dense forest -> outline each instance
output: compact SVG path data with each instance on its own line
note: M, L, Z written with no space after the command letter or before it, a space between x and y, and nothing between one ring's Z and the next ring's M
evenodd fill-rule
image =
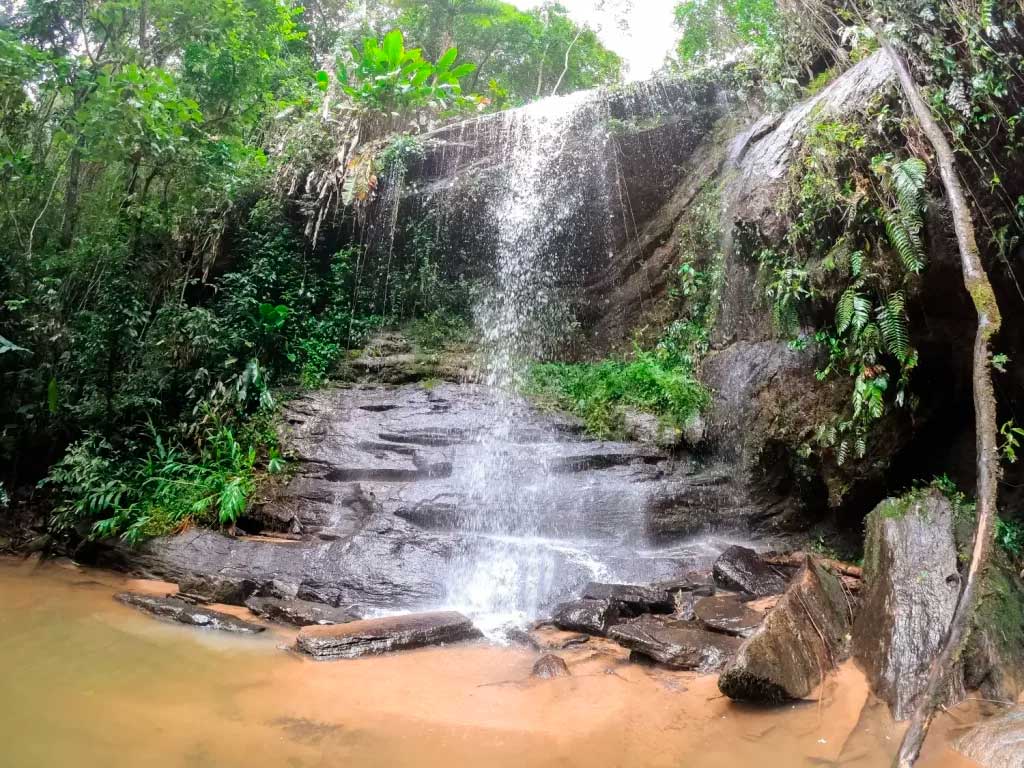
M623 41L645 0L595 0L588 6L523 0L13 0L0 8L0 551L53 554L176 582L180 596L120 595L122 602L183 624L210 625L197 605L228 603L299 626L298 649L320 659L485 637L538 650L537 630L577 632L558 652L598 638L623 667L640 658L677 670L722 673L716 684L732 701L807 700L851 656L895 720L911 720L896 765L914 765L936 711L976 689L991 701L1018 702L1024 686L1024 332L1020 270L1024 246L1024 0L680 0L671 4L673 44L651 79L636 80ZM534 678L570 676L565 662L547 657ZM264 629L220 614L221 628L256 634Z
M288 187L347 141L370 147L386 137L551 95L616 82L621 61L554 4L525 12L501 2L340 2L299 7L282 2L140 3L20 3L2 24L2 194L4 206L2 286L3 496L50 473L43 489L69 493L61 524L102 521L101 532L134 535L170 529L190 519L229 523L239 514L259 472L281 470L268 418L274 407L273 387L295 383L316 387L367 330L396 319L354 296L349 283L360 254L359 236L329 254L286 217ZM346 181L341 208L360 209L376 186L378 159L371 152Z

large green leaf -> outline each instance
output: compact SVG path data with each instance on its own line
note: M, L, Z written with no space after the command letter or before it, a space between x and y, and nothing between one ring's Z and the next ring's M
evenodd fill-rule
M404 38L401 30L395 29L388 33L385 37L383 43L383 51L387 64L390 69L398 68L402 61L404 50Z

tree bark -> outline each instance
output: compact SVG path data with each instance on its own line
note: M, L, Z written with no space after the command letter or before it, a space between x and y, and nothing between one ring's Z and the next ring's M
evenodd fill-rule
M558 90L565 76L568 71L571 52L583 33L584 29L582 26L577 32L567 49L565 55L563 69L552 91L551 95L553 96L557 95Z
M991 372L990 341L1000 328L1001 318L993 289L981 261L971 214L957 171L953 149L922 96L905 60L876 25L875 32L897 73L902 89L914 115L935 152L959 247L964 286L972 298L977 314L977 327L974 344L972 378L975 414L977 495L977 520L970 564L963 579L957 605L941 649L929 668L929 676L896 758L896 768L910 768L916 762L935 712L938 693L967 638L978 597L981 577L988 560L996 523L999 468L996 404Z

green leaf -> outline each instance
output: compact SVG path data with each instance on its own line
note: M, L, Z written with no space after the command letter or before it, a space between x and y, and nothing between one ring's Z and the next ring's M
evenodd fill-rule
M325 70L320 70L315 74L317 86L320 91L324 91L328 90L330 83L330 79L328 74Z
M458 55L458 49L453 47L447 50L438 60L436 63L436 69L439 73L447 71L455 61Z
M29 350L19 346L0 335L0 355L9 352L29 352Z
M395 69L400 66L404 49L404 40L403 33L398 29L394 29L384 37L382 50L387 64L390 69Z

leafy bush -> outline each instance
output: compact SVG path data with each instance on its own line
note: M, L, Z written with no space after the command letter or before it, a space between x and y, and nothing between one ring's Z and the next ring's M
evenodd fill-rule
M527 393L548 404L566 409L583 418L589 431L604 437L621 435L623 425L623 407L632 407L658 416L674 426L682 426L705 406L709 398L706 391L687 368L672 364L652 353L638 353L635 360L629 362L610 360L593 363L543 363L532 366L526 387Z
M116 450L100 435L91 434L71 446L45 482L54 488L62 500L53 519L57 529L84 528L88 535L101 538L117 536L132 544L145 537L166 534L194 524L232 526L245 511L249 499L264 476L284 472L285 466L270 429L268 412L252 423L265 425L260 431L249 425L238 435L233 427L215 422L203 434L200 449L193 451L160 435L150 424L149 447L140 458L132 458L129 452Z
M353 47L351 68L338 63L337 76L343 91L358 104L385 113L399 112L431 107L438 111L475 105L477 101L463 95L461 80L477 68L471 63L455 64L458 54L457 48L450 48L434 63L424 59L421 49L406 49L403 33L395 28L379 41L372 37L364 39L362 49ZM316 75L323 89L328 81L327 74L322 72Z

